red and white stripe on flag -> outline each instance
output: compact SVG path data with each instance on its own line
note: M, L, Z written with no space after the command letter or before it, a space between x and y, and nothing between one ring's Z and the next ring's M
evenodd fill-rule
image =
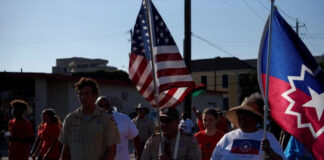
M143 97L155 107L157 106L156 104L154 87L152 62L155 70L154 72L156 85L156 89L158 94L157 100L159 108L172 107L179 105L185 97L195 85L191 75L187 69L185 64L173 39L169 31L162 18L152 3L151 4L151 11L150 11L152 19L152 37L150 37L147 17L146 7L143 0L142 5L135 24L132 39L132 44L129 67L129 76L133 83L136 85L137 89ZM151 49L150 44L152 38L153 49Z

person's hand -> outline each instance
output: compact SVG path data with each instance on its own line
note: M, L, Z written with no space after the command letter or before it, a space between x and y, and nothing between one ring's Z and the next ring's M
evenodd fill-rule
M37 159L36 158L36 154L32 154L31 157L33 160Z
M272 149L271 149L269 141L267 139L263 139L261 142L261 148L264 152L265 154L265 158L267 159L268 157L269 159L272 153Z
M263 139L261 142L261 149L264 151L265 155L265 159L274 160L282 160L283 158L274 151L272 149L270 145L270 143L267 139Z
M270 154L271 150L270 144L268 140L266 139L262 139L261 144L261 148L264 152L265 150L265 153Z

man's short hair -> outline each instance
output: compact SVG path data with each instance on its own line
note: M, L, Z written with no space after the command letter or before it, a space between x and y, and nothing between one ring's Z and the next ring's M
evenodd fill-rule
M23 100L15 99L17 100L12 100L10 103L11 107L14 108L19 109L23 111L26 111L28 107L28 104Z
M86 77L82 77L76 84L75 82L75 91L77 92L84 88L84 87L89 86L92 88L92 92L95 94L99 94L99 88L98 84L94 79Z

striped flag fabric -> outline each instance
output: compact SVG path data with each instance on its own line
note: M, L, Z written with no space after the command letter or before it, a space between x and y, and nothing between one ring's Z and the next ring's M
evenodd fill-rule
M158 93L157 99L159 108L170 107L174 107L180 104L195 84L190 73L187 69L185 64L173 39L166 25L152 2L148 11L147 10L144 0L143 1L133 30L131 52L129 66L129 77L136 86L141 95L154 107L157 107L155 99L154 83L154 79L155 76L156 84L156 89ZM150 37L147 13L151 13L151 22L152 34ZM150 43L151 39L153 46L151 55ZM154 66L154 70L152 66L152 62ZM154 73L154 77L152 71Z

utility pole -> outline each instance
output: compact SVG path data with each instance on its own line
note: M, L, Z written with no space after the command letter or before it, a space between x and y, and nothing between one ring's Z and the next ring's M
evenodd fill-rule
M299 27L305 27L305 24L301 25L299 23L298 19L296 19L296 32L299 37Z
M184 0L184 17L185 21L184 22L184 60L187 67L190 73L191 73L191 0ZM186 97L184 102L183 113L187 113L190 117L191 118L191 106L192 104L191 93L188 93Z

